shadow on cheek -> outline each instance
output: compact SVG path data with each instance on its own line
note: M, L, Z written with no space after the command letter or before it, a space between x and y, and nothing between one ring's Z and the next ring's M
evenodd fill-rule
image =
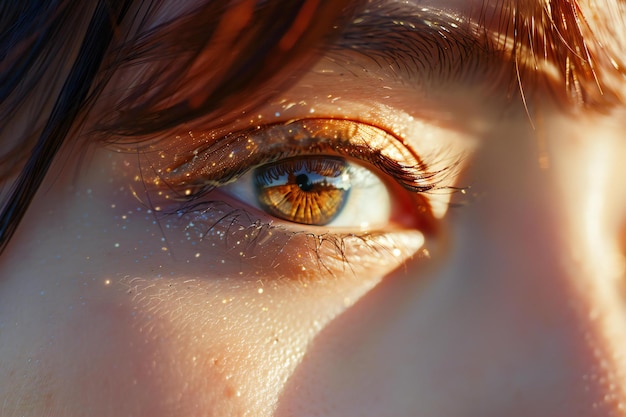
M320 415L334 417L357 415L368 416L397 415L416 415L414 410L409 414L404 414L407 410L394 411L390 384L397 366L406 358L406 352L399 348L394 357L393 346L380 341L385 338L390 323L394 323L406 308L406 303L419 301L428 281L422 259L415 259L407 263L407 268L402 268L385 277L382 282L324 328L311 343L301 362L285 385L279 399L275 417ZM405 369L416 368L415 364L405 364ZM414 338L409 329L405 329L408 338ZM393 326L393 333L402 325ZM411 277L406 271L411 270Z

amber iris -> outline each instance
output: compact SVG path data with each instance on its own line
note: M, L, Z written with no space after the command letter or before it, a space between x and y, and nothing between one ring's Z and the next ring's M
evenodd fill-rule
M311 225L326 225L339 215L348 196L351 184L348 169L349 164L343 158L321 157L298 157L264 165L256 168L255 173L255 183L257 199L261 206L271 215L288 221Z

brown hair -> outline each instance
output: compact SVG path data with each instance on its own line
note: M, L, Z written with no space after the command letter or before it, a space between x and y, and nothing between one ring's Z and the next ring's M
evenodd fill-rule
M582 106L601 110L626 102L626 98L620 87L626 76L623 41L626 36L626 5L620 0L599 0L595 3L572 0L516 0L510 2L501 13L500 25L496 30L495 39L510 56L515 65L519 86L523 97L526 86L538 85L548 89L559 102L576 107Z
M255 102L262 102L273 89L258 87L288 82L292 79L286 74L304 66L313 55L313 46L334 36L341 24L340 19L351 14L345 7L356 2L345 0L291 0L275 2L261 0L207 1L186 10L168 13L161 0L101 0L97 2L76 2L68 0L49 1L47 7L34 0L4 6L0 26L0 52L4 58L0 67L0 115L2 122L2 141L0 145L0 181L18 172L0 216L0 250L5 247L41 183L53 159L70 131L77 131L98 98L114 107L107 109L98 106L100 123L95 128L107 134L130 136L154 133L203 115L239 105L237 97L254 86L259 92ZM116 92L115 88L105 89L121 77L127 76L131 67L136 75L127 91ZM164 11L172 17L164 21L151 19ZM103 90L112 97L102 97Z

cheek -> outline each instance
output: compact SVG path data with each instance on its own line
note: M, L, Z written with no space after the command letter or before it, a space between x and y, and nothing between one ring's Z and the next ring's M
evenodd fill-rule
M239 414L246 410L255 410L255 415L263 415L270 412L284 384L304 355L311 340L350 300L361 295L338 287L295 294L290 290L266 286L263 294L253 287L226 290L195 283L185 283L175 279L165 281L131 278L103 288L100 284L84 284L76 295L52 304L36 316L27 311L35 328L28 345L39 347L30 356L49 373L49 381L60 381L53 386L47 385L52 409L68 407L80 414L88 411L90 415L133 414L159 416L187 414L200 411L217 415ZM24 336L20 335L11 342L20 350L26 342ZM83 304L68 310L67 301L85 300ZM37 369L30 377L39 381L45 377ZM26 357L14 363L25 363Z
M325 326L380 281L383 273L355 274L352 270L331 279L268 279L262 276L242 280L232 272L232 265L221 266L219 252L202 252L207 264L191 264L168 248L168 234L122 184L111 180L102 184L99 178L114 178L109 163L93 164L85 177L57 177L57 181L37 198L0 264L0 307L3 335L0 345L2 364L0 371L0 395L12 409L37 416L57 411L72 415L236 415L251 412L255 415L270 415L288 378L305 355L308 345Z

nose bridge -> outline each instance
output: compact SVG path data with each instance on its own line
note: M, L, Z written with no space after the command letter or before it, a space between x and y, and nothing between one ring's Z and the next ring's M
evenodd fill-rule
M562 214L559 225L564 241L563 254L566 261L562 270L565 287L569 286L573 300L572 305L577 311L579 322L588 330L584 338L592 354L589 369L600 369L600 376L594 383L600 390L606 392L605 399L613 400L620 415L625 415L626 383L626 315L624 291L625 268L626 264L623 249L623 225L626 218L626 188L623 183L626 178L626 136L622 134L624 127L615 126L614 122L605 123L608 119L590 117L577 124L565 123L555 118L552 125L547 127L546 151L550 162L551 183L554 189L555 208Z
M491 353L504 372L511 371L509 378L496 378L502 391L506 391L507 381L526 378L534 383L519 386L519 407L528 406L528 401L537 400L529 415L624 415L624 355L626 351L626 326L622 299L616 289L623 276L623 256L616 249L616 225L625 211L617 187L626 177L616 175L621 166L619 151L625 148L609 137L603 139L597 130L592 142L581 131L557 124L541 132L533 132L524 140L488 144L476 162L485 170L477 175L484 187L484 195L468 212L460 215L463 224L470 225L456 238L459 243L449 274L454 285L464 287L463 280L471 283L472 289L463 292L481 301L477 303L461 294L462 303L468 303L463 314L477 316L487 326L481 329L488 341L477 345Z
M614 129L603 130L601 123L590 121L586 124L561 123L556 117L554 122L543 131L535 132L536 146L536 169L524 166L526 190L533 197L513 199L501 209L513 213L517 204L526 215L526 220L508 219L516 236L520 237L520 245L510 243L499 247L505 257L514 261L499 271L497 266L490 276L507 275L518 283L507 281L513 292L501 298L513 300L517 297L539 314L530 313L525 316L529 322L535 321L532 332L543 340L555 336L553 343L560 348L564 369L559 369L557 363L547 364L548 368L572 377L569 382L554 389L570 390L572 405L578 403L581 415L624 415L625 384L624 359L626 352L626 329L623 294L619 291L624 275L624 258L617 244L625 211L623 189L624 171L624 138L615 137ZM507 230L506 224L493 224L497 235ZM524 287L534 295L525 297ZM521 265L519 269L511 270L514 264ZM523 158L521 152L516 158Z
M483 278L475 281L495 301L487 302L493 314L503 314L497 325L515 327L526 336L516 342L536 352L537 356L527 362L528 370L542 366L566 377L552 382L556 398L559 390L571 394L571 403L562 407L553 402L555 412L570 409L574 415L625 415L625 383L626 325L623 294L619 289L624 278L624 257L617 244L626 209L623 181L626 176L624 138L615 135L615 126L604 127L602 123L593 119L576 123L555 117L549 126L541 126L522 140L492 144L494 149L485 151L483 166L497 165L501 177L480 176L486 184L486 198L475 206L472 221L480 218L479 213L489 213L475 224L473 231L485 230L484 248L469 249L471 254L459 257L458 265L475 265L469 275ZM560 352L555 355L544 349L549 343ZM549 375L540 373L542 380L550 380ZM578 412L567 406L578 405ZM541 416L546 411L536 409ZM465 246L471 242L465 237Z
M626 188L623 181L626 177L626 138L614 133L623 129L607 129L600 123L593 124L593 135L589 135L586 129L576 132L570 127L557 124L560 135L553 134L548 146L551 172L555 190L555 196L558 200L558 210L563 213L562 226L568 242L572 259L587 271L587 275L595 275L597 283L609 285L623 278L625 264L620 242L623 223L626 218Z

